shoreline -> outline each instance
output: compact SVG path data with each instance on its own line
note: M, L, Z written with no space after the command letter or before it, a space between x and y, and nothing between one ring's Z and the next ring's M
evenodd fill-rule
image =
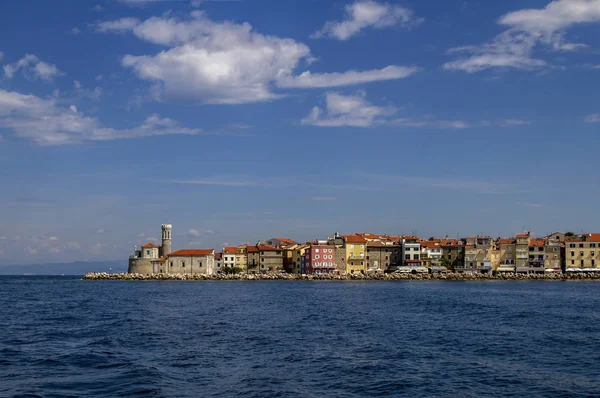
M81 280L115 280L138 281L263 281L267 280L306 281L507 281L511 280L518 281L558 281L581 280L600 280L600 273L533 274L515 274L511 273L495 275L446 273L440 274L384 274L364 275L360 274L344 275L331 275L327 274L317 275L285 274L254 274L232 275L210 275L158 274L147 275L122 273L114 274L89 272Z

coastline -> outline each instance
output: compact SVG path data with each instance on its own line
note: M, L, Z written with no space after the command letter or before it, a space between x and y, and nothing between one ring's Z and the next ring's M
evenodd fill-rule
M384 274L364 275L360 274L344 275L337 275L323 274L319 275L285 274L281 273L271 274L208 275L162 274L151 274L147 275L123 273L116 274L89 272L81 280L115 280L138 281L255 281L276 280L299 281L507 281L511 280L520 281L557 281L580 280L600 280L600 273L530 274L517 274L509 273L496 275L453 273L427 274Z

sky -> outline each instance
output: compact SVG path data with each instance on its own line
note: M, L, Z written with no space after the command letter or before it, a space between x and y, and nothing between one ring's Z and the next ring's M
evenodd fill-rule
M600 231L598 155L600 151L600 0L407 1L339 0L98 0L24 1L0 2L0 172L0 264L109 260L125 261L136 245L159 240L161 223L173 224L173 249L222 247L283 236L303 241L340 233L365 232L460 237L476 235L509 236L527 230L538 237L556 231Z

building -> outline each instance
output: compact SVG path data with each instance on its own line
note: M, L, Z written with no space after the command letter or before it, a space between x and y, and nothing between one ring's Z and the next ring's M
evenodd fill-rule
M498 263L494 269L495 271L500 272L515 272L516 266L516 238L499 238L496 243L499 253L499 258Z
M442 265L451 270L464 269L465 245L463 241L456 239L450 239L446 238L442 239L440 244L442 248L442 260L441 258Z
M304 257L305 251L311 246L307 244L303 245L296 245L293 249L289 249L291 252L292 259L291 260L291 265L288 271L286 268L286 272L297 274L302 273L303 268L301 267L304 262ZM285 261L285 256L284 259Z
M584 234L579 236L567 237L565 243L565 258L566 262L565 266L567 270L575 268L583 269L590 268L600 268L600 233L593 233L589 234Z
M283 257L282 250L266 244L259 242L254 246L246 245L247 261L247 268L249 273L263 273L275 271L283 271Z
M476 237L470 237L466 238L465 251L465 265L463 271L468 271L476 273L490 273L492 270L492 264L496 262L499 257L499 253L496 248L494 240L489 236L478 236Z
M547 270L552 270L558 272L565 270L564 257L565 248L564 245L564 234L563 236L563 240L557 239L544 238L545 240L545 244L544 248L545 254L545 259L544 268Z
M366 273L367 268L365 255L367 242L365 238L357 235L346 235L341 237L343 241L343 246L345 250L345 261L346 267L345 271L347 274L360 273Z
M523 234L518 234L516 237L516 264L517 270L520 268L524 268L528 267L529 257L529 247L530 233L525 233Z
M171 241L172 225L168 224L164 224L161 226L162 238L161 246L159 247L151 243L142 246L139 250L136 248L133 255L129 257L128 266L128 273L134 273L146 275L154 273L154 269L163 261L158 261L159 259L166 258L171 252Z
M402 264L402 247L397 243L390 241L373 241L371 242L367 242L367 254L366 258L367 264L367 272L386 272L392 267L396 267Z
M222 256L223 266L225 267L232 268L234 267L236 262L235 262L237 247L225 246L222 250Z
M215 272L220 273L223 267L223 264L222 253L215 253L215 258L214 262L215 266Z
M407 236L402 239L402 261L404 266L420 267L422 265L421 256L421 249L420 238L413 236Z
M180 250L169 254L166 260L166 273L171 274L182 274L195 275L199 274L212 275L214 274L214 263L215 253L214 249L189 249L185 250ZM153 273L164 273L159 271Z
M304 252L303 273L310 274L333 274L336 272L335 261L335 251L332 246L325 244L311 244Z
M443 252L440 240L436 239L432 239L420 242L421 248L421 260L423 266L435 271L441 271L442 265L442 258ZM443 270L447 269L443 266Z

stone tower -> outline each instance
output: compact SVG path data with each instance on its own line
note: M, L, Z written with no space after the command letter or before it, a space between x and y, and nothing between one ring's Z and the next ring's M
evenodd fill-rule
M167 255L171 253L171 241L172 225L170 224L164 224L161 226L162 232L162 244L160 254L162 257L166 257Z

